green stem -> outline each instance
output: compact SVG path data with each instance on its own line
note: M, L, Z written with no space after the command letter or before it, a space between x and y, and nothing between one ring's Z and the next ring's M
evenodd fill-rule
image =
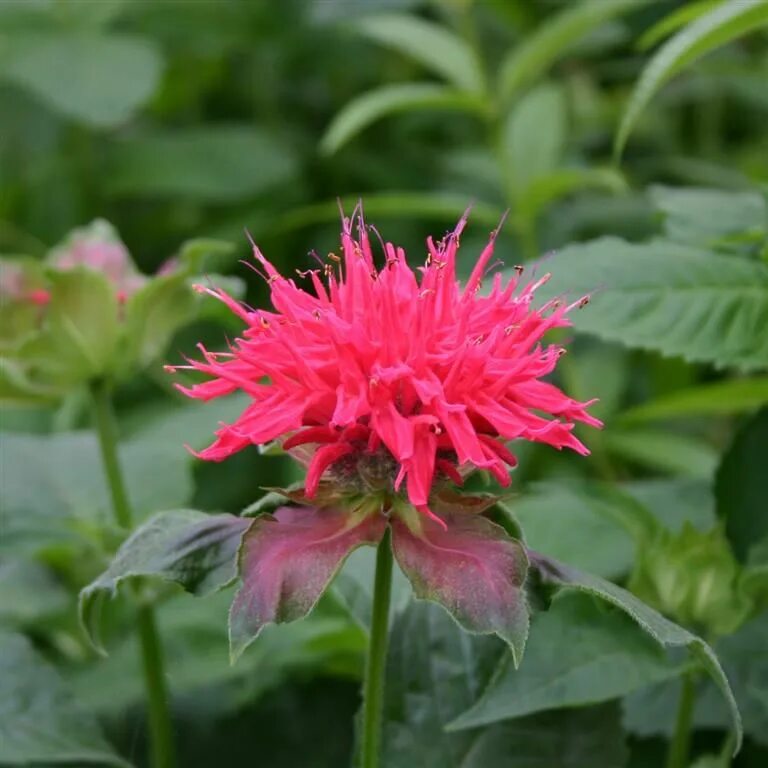
M362 768L377 768L379 761L379 750L380 744L385 665L388 639L388 629L392 568L392 554L390 540L390 532L388 527L377 549L372 615L368 656L366 666L363 699Z
M682 688L679 701L674 733L670 745L667 759L666 768L687 768L688 764L691 736L691 729L695 699L695 678L690 672L682 677Z
M148 605L139 605L137 619L142 661L147 697L152 756L153 768L172 768L175 764L175 753L163 656L152 607ZM106 480L110 493L114 517L120 527L130 530L132 523L132 513L117 453L118 437L108 381L99 380L92 383L91 388L94 416Z

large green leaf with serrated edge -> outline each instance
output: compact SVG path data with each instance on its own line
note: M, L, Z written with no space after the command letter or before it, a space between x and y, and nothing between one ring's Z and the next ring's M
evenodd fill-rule
M597 597L622 611L663 648L683 647L688 650L692 658L712 680L727 705L735 738L735 751L740 748L743 733L741 715L727 678L713 650L704 640L669 620L628 592L612 583L529 550L529 558L532 570L538 573L541 585L557 593L563 590L573 590Z
M145 522L123 543L106 571L80 592L80 616L82 624L94 646L103 651L100 639L99 622L100 609L105 598L115 596L121 583L132 580L154 578L178 584L188 591L197 594L204 594L221 588L232 582L237 576L237 555L242 537L253 521L226 514L213 515L186 509L160 513Z
M474 52L463 40L448 29L415 16L399 14L384 14L365 17L353 23L352 28L372 40L407 55L449 82L457 88L471 92L481 92L484 86L482 69Z
M616 156L620 155L631 131L643 111L654 96L669 79L702 56L754 30L768 25L768 4L763 0L739 0L739 2L724 2L683 29L664 44L645 67L633 91L616 135L614 149Z
M632 691L679 674L684 666L673 661L625 615L617 610L606 610L591 597L575 594L558 596L549 610L534 619L528 643L528 653L516 671L508 657L503 658L479 700L450 724L449 730L462 730L522 716L545 710L596 703L620 697Z
M407 765L423 768L529 768L545 765L549 768L621 768L626 764L626 753L616 707L611 706L566 710L513 720L486 728L446 733L444 727L478 698L501 658L510 654L496 638L467 634L438 606L416 600L396 618L390 637L383 714L382 768L402 768Z
M119 756L105 739L94 717L80 707L54 668L39 655L23 635L0 632L0 764L7 765L59 764L82 765L88 764L126 766L131 765Z
M542 298L564 295L571 300L590 292L590 305L570 314L576 329L632 347L654 350L669 356L679 356L691 362L708 362L718 366L750 370L768 367L768 266L754 261L723 256L662 240L633 244L614 237L606 237L585 243L567 246L541 264L552 273L552 280L541 290Z

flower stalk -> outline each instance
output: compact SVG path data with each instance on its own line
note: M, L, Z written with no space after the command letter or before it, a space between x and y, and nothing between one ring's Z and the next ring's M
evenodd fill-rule
M691 730L695 700L695 677L689 672L682 676L682 686L675 723L675 727L667 758L666 768L686 768L689 764L689 758L691 735Z
M164 671L164 659L152 606L144 604L138 607L137 620L142 661L148 705L149 725L153 768L172 768L175 764L175 750L172 725L169 708L169 700ZM106 380L101 379L91 383L90 387L93 404L94 420L115 521L122 528L129 530L132 526L132 513L117 452L118 438L109 385Z
M385 668L388 640L388 629L393 559L390 539L391 538L389 527L378 545L374 581L374 589L369 646L366 666L363 697L363 724L361 750L361 768L377 768L379 761Z

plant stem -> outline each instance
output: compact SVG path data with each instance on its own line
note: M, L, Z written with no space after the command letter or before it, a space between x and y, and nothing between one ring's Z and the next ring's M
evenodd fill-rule
M137 620L148 707L152 762L153 768L172 768L175 764L175 754L172 725L168 703L169 699L165 680L163 656L152 607L148 605L139 605L137 615ZM132 523L132 514L117 451L118 437L108 381L98 379L90 385L96 429L99 441L105 476L109 490L115 520L120 527L130 530Z
M666 768L687 768L688 764L691 735L691 728L695 699L695 678L690 672L683 675L682 686L677 713L675 727L667 758Z
M363 698L362 768L377 768L379 761L379 751L381 736L381 727L385 666L388 638L388 626L391 588L392 566L392 554L390 540L390 531L388 527L377 549L371 629L365 676Z

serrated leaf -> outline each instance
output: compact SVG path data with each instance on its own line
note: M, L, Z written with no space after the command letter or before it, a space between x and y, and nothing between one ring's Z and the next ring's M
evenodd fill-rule
M189 592L201 595L220 589L233 581L237 575L237 555L243 535L251 525L251 521L226 514L213 515L186 509L159 513L137 528L121 546L107 570L80 592L79 609L81 623L93 645L103 651L98 623L102 602L109 597L115 597L123 582L146 578L153 578L177 584Z
M334 117L320 141L320 151L328 155L333 154L360 132L383 117L400 112L424 110L446 110L480 112L485 108L483 102L475 96L457 90L452 87L430 83L408 83L382 86L368 91L348 102Z
M352 28L372 40L409 56L460 90L478 93L484 90L484 79L481 67L474 53L462 39L444 27L416 16L400 14L384 14L365 17L354 22Z
M445 608L463 628L470 632L495 634L509 644L515 665L519 664L523 657L529 625L529 612L523 587L527 572L527 561L522 543L510 537L502 527L479 515L466 512L440 513L446 528L412 509L410 513L418 518L415 523L394 515L390 523L392 531L392 549L398 564L412 585L415 595L419 598L436 602Z
M535 617L532 625L527 656L517 671L508 659L502 659L478 701L449 725L449 730L462 730L561 707L582 706L621 697L634 690L677 675L682 671L682 665L673 661L625 615L615 609L607 611L593 599L584 595L568 594L557 597L548 611Z
M605 580L558 562L529 550L530 566L537 571L543 583L552 587L558 592L562 590L576 590L599 598L623 611L644 631L663 648L685 647L716 685L728 707L735 739L735 751L739 750L742 739L742 722L738 707L727 679L714 652L704 640L670 621L627 591Z
M554 63L568 53L569 49L582 38L605 22L645 4L646 0L602 0L595 2L584 0L577 5L570 5L564 10L548 19L505 57L500 66L498 84L500 95L505 100L509 100L519 91L545 74Z
M507 655L504 644L494 638L465 633L438 605L416 601L397 617L390 635L383 709L382 768L402 768L407 765L422 768L529 768L542 765L553 768L623 768L627 756L616 707L610 706L566 710L499 723L487 728L445 733L445 726L474 702L483 690L500 658Z
M332 508L282 507L273 515L266 515L250 520L250 528L244 537L240 557L241 586L234 598L229 617L230 650L233 661L240 657L245 649L254 642L267 625L291 622L304 617L312 610L348 555L359 546L378 544L386 527L386 518L377 511L355 516L347 510Z
M80 707L53 667L35 652L28 640L23 635L0 632L0 763L13 765L104 764L130 768L130 764L118 755L105 739L95 719Z
M682 357L687 360L750 370L768 367L768 335L764 332L768 319L768 266L744 259L736 259L660 240L635 245L610 236L586 243L568 246L546 261L546 268L552 272L552 279L541 293L549 298L564 294L575 299L586 293L593 293L589 305L571 315L576 329L631 347L655 350L665 355Z
M134 36L56 30L51 32L26 33L4 40L2 77L26 89L48 106L61 114L96 127L105 128L123 124L153 94L163 68L160 52L150 40Z
M737 432L731 445L725 454L716 475L715 490L718 516L725 521L727 535L739 560L746 561L750 547L768 536L768 475L765 470L766 448L768 444L768 406L750 418Z
M614 156L620 157L627 140L640 115L647 105L668 80L683 69L711 51L768 24L768 4L763 0L740 0L720 4L713 10L697 19L665 43L645 67L631 95L617 132L614 144Z
M768 402L768 376L759 378L736 379L700 385L680 390L634 407L622 413L618 417L621 423L631 423L674 418L709 415L725 415L753 410Z

